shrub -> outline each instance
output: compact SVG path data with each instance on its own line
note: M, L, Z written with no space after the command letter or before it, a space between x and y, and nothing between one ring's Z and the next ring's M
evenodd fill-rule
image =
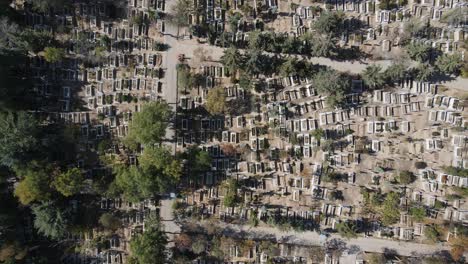
M433 242L438 242L439 240L440 233L436 226L434 226L430 225L432 226L427 226L424 230L424 234L426 237L428 239Z
M413 173L409 171L403 171L401 172L400 172L397 178L398 182L401 184L408 184L412 183L415 179L415 177Z
M427 167L427 163L426 162L418 161L419 162L415 162L415 167L418 169L423 169Z

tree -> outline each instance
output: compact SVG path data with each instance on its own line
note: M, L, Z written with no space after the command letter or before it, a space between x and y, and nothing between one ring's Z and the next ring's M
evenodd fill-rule
M339 36L341 33L343 29L343 24L345 16L343 12L323 12L318 19L313 25L313 29L315 29L319 34L326 35L330 34L335 36Z
M130 263L145 264L162 263L166 263L167 259L167 255L166 246L168 242L168 238L167 237L161 228L160 223L154 219L150 219L145 225L145 230L142 234L134 236L130 242L131 259Z
M350 83L348 78L338 72L334 70L327 69L320 71L313 77L312 82L313 86L321 96L327 96L326 101L329 106L333 107L338 106L344 103L345 97L350 88Z
M177 67L177 84L180 89L189 89L193 87L196 83L196 81L195 77L190 71L190 67L186 64L178 64Z
M128 146L135 149L137 144L150 145L160 143L165 135L172 113L168 104L164 102L151 102L144 105L143 106L140 112L134 113L133 119L129 127L129 133L125 139Z
M311 45L310 54L311 56L324 57L330 57L335 56L337 55L336 50L337 48L333 38L330 34L325 36L321 35L313 35L309 40Z
M190 14L194 11L193 2L194 1L186 0L177 0L175 4L172 8L171 21L174 23L179 27L188 26L189 24L189 18Z
M452 75L450 74L457 75L458 75L464 63L460 54L456 53L452 54L444 54L438 57L435 63L435 64L439 71L445 74Z
M225 67L227 67L230 73L234 76L235 76L238 69L242 67L243 63L243 58L238 49L233 46L229 48L224 50L224 53L222 57L221 56L221 61Z
M238 184L236 180L234 179L229 179L225 182L225 186L227 190L223 201L224 206L229 207L233 207L239 202L239 198L237 195Z
M79 168L71 168L65 172L61 173L53 180L52 185L56 188L58 192L67 197L79 193L82 189L84 185L85 178L84 178L83 174Z
M412 183L415 179L415 177L413 173L409 171L401 171L398 175L397 179L400 184L404 184L406 185Z
M356 225L352 222L349 221L345 222L341 222L336 224L336 228L339 234L343 237L347 239L356 238L357 236L357 230Z
M427 62L430 58L432 50L432 48L429 44L419 43L413 42L406 46L406 49L408 54L410 58L417 61L418 62L422 63Z
M27 44L24 40L21 35L21 30L19 26L15 23L11 22L6 18L0 18L0 54L4 54L9 52L16 53L24 53L26 50Z
M406 65L400 62L391 65L385 70L384 74L386 78L388 83L392 84L400 81L407 77L407 67Z
M26 112L17 112L15 113L10 112L6 113L0 113L0 164L4 166L11 167L16 164L20 164L28 161L32 155L39 147L39 129L38 124L35 118Z
M217 88L211 89L208 93L206 100L206 107L207 111L214 115L217 114L223 114L227 108L226 103L226 93L223 87L219 87Z
M112 214L110 213L105 213L101 215L99 219L99 223L105 228L111 230L117 230L120 226L121 228L121 223L119 219Z
M190 236L186 234L178 234L174 239L175 245L178 250L184 252L189 250L192 248L192 244L193 242L191 236Z
M167 148L163 147L146 147L140 159L140 165L145 172L152 174L155 179L155 181L158 176L162 179L157 179L160 186L159 190L165 190L168 186L176 183L179 179L182 174L182 165L179 160L172 156Z
M466 250L467 248L468 250L468 237L465 235L461 235L458 237L450 240L451 248L450 252L452 257L455 261L460 261L463 256Z
M248 49L245 55L246 59L244 65L245 72L252 76L256 76L264 72L266 67L265 64L265 59L261 51L262 50L254 49Z
M468 21L467 22L466 11L464 8L457 8L452 10L451 10L443 14L442 19L441 17L441 22L447 23L450 25L454 25L456 26L461 24L462 25L466 25Z
M46 169L41 165L37 163L33 163L24 168L15 168L15 173L22 179L15 188L14 193L15 195L23 205L27 205L35 201L39 201L48 200L51 194L49 173L51 173L50 169Z
M382 223L387 226L392 224L397 223L400 218L400 213L398 209L399 208L400 198L398 194L394 192L389 192L386 196L381 209L382 219Z
M397 7L396 0L381 0L379 4L379 8L383 10L389 10L393 9Z
M47 62L54 63L59 62L63 60L65 56L65 52L64 50L60 48L50 47L46 47L44 50L44 58Z
M439 232L437 227L433 225L429 226L426 226L424 230L424 234L426 238L433 242L438 242L439 240L440 232Z
M410 213L414 220L418 221L419 222L423 221L426 216L426 209L422 207L414 207L410 209Z
M62 0L27 0L28 3L32 4L33 10L38 11L36 12L46 13L54 10L61 9L65 6L67 6L69 2Z
M436 72L433 66L432 66L428 63L422 63L424 64L419 64L417 68L414 69L415 75L415 79L422 82L430 80L435 74Z
M382 73L382 67L374 64L366 67L362 74L362 78L363 80L365 85L366 85L373 90L374 89L381 87L385 84L385 80L384 73Z
M121 190L126 198L133 202L137 202L147 198L152 197L158 193L164 193L177 183L182 173L182 166L179 160L175 159L170 153L168 149L160 147L146 147L140 159L140 166L122 167L116 169L116 173L117 173L115 181L116 187Z
M192 252L198 255L206 251L208 244L207 240L206 240L205 236L200 235L196 237L192 244Z
M38 232L51 239L58 240L62 238L66 235L68 226L68 212L61 209L51 202L45 202L38 205L32 206L32 211L35 217L34 220L34 226L38 231Z
M185 159L187 160L187 164L186 165L188 169L189 167L191 172L190 175L198 175L198 174L208 170L212 167L211 166L212 159L208 152L202 150L196 146L193 146L188 148L186 152L184 154Z

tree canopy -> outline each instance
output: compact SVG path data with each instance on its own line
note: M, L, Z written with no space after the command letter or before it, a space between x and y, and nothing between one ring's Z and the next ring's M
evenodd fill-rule
M14 193L18 198L23 205L27 205L33 202L38 201L42 201L50 199L51 194L50 181L50 175L53 171L49 168L45 168L47 166L34 162L25 167L21 167L15 168L15 173L21 180L16 187Z
M385 77L383 72L382 71L382 67L378 65L371 65L366 67L362 74L362 77L365 85L366 85L371 89L381 88L385 83Z
M11 167L14 165L27 161L33 152L37 150L39 143L38 134L39 136L39 129L38 124L35 118L26 112L10 112L6 113L0 113L0 164L6 166Z
M233 47L231 47L223 51L225 52L221 58L221 61L225 67L227 67L229 71L232 75L236 74L237 70L241 68L243 64L243 57L242 55L237 48Z
M32 211L35 217L34 220L34 226L38 231L38 232L47 237L56 240L63 238L66 234L69 226L68 216L68 212L61 209L55 204L52 202L45 202L38 205L32 206Z
M148 198L154 197L155 195L166 191L174 185L179 179L182 173L182 166L179 161L172 156L167 149L160 147L146 147L140 159L140 166L120 167L117 171L116 181L115 182L117 186L123 193L125 197L131 201L136 202Z
M328 70L323 70L314 75L312 81L313 86L319 94L323 96L327 96L326 101L329 106L333 107L341 105L344 102L346 94L350 88L350 83L349 79L340 73L334 70L326 69Z
M79 168L71 168L66 171L61 173L53 180L52 184L57 190L59 192L66 197L71 196L81 191L84 185L84 178L83 174Z
M381 213L382 213L382 223L387 226L392 224L397 223L400 217L400 213L398 209L399 208L400 198L398 194L394 192L389 192L386 196L384 201L383 201Z
M161 229L159 222L153 219L145 223L145 231L141 234L134 237L130 242L130 246L131 256L130 263L135 264L145 264L162 263L166 263L167 259L167 255L166 246L168 242L168 239L164 232Z
M137 144L150 145L160 143L164 137L172 114L171 110L168 104L164 102L151 102L142 106L141 112L137 112L133 115L133 119L129 127L129 132L125 140L127 145L132 148L136 148Z

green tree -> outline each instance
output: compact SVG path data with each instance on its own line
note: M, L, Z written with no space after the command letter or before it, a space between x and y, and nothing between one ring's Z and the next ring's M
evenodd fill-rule
M382 223L387 226L391 225L392 224L397 223L400 218L400 213L398 209L399 208L400 198L398 194L394 192L389 192L386 196L381 209L382 219Z
M379 3L379 8L383 10L389 10L393 9L397 7L396 0L381 0Z
M383 72L382 71L382 67L377 65L371 65L366 67L362 74L362 77L365 85L372 89L381 88L385 83L385 76Z
M333 38L330 34L325 36L321 35L313 35L309 40L311 46L310 51L310 55L312 56L323 57L330 57L335 56L337 55L336 51L337 47Z
M410 213L414 220L419 222L423 221L426 216L426 209L422 207L413 207L410 209Z
M444 13L441 19L441 22L447 23L450 25L454 25L456 26L461 24L462 25L466 25L468 21L466 20L468 20L466 16L466 9L464 8L456 8L451 10Z
M162 191L167 189L169 185L175 184L179 179L182 174L182 165L179 160L174 157L167 148L163 147L146 147L144 150L142 155L139 159L141 168L146 172L153 175L158 182L159 188ZM157 179L158 175L161 179Z
M333 107L341 105L344 102L346 94L350 88L350 82L348 78L338 72L334 70L328 69L320 71L313 77L312 82L313 86L321 96L327 96L326 101L329 106Z
M118 217L117 217L110 213L105 213L101 215L99 219L99 223L105 228L111 230L117 230L120 226L121 228L121 222Z
M406 65L400 62L391 65L386 69L384 73L389 83L392 84L396 82L398 82L404 79L408 74L408 69Z
M68 6L69 2L62 0L27 0L27 2L31 4L34 10L38 12L45 13L55 10L59 9L60 11L64 6Z
M210 90L209 91L206 100L206 102L205 106L208 112L214 115L218 114L222 114L227 110L226 97L226 93L223 87L218 87Z
M132 166L128 168L122 168L118 169L117 174L115 179L115 183L118 190L122 192L125 198L132 202L138 202L144 199L149 198L155 195L155 191L157 186L154 186L151 175L147 174L140 168L135 166Z
M330 34L335 36L339 36L344 28L343 24L345 16L343 12L323 12L318 19L313 25L313 28L317 33L325 35L329 35Z
M174 23L179 27L189 26L189 17L194 10L193 3L193 1L187 0L177 0L175 4L172 8L171 13L170 20Z
M246 51L245 57L246 57L244 66L245 72L252 76L256 76L260 74L265 72L265 67L266 69L265 62L265 58L261 50L254 49L250 49Z
M160 143L165 135L172 113L168 104L164 102L151 102L146 104L142 107L141 111L134 114L133 119L129 127L129 133L125 141L128 146L132 148L136 148L137 144L150 145Z
M198 235L192 244L192 252L198 255L206 251L207 247L208 247L208 243L205 237L200 235L199 237Z
M422 43L417 43L413 42L406 46L406 49L408 54L410 58L418 62L423 63L429 61L432 52L432 48L430 45Z
M438 242L439 240L440 233L437 227L433 225L429 226L426 226L424 230L424 234L426 238L433 242Z
M64 50L60 48L50 47L46 47L44 50L44 59L48 62L52 63L59 62L63 60L65 56L65 52Z
M141 264L166 263L167 259L167 253L166 246L168 242L168 239L164 232L161 228L160 223L153 219L145 223L145 230L142 234L134 236L130 242L131 259L130 263Z
M68 212L64 211L51 202L45 202L38 205L32 206L32 210L34 217L34 226L38 231L38 232L47 237L56 240L62 239L66 235L69 224L68 217Z
M212 158L210 156L208 152L202 150L196 146L192 146L187 149L183 156L187 161L186 167L190 169L190 175L194 175L197 176L197 175L210 169L211 167Z
M238 184L236 180L234 179L228 179L225 183L226 193L224 197L223 202L224 206L229 207L233 207L239 202L239 198L237 194Z
M339 234L343 237L347 239L356 238L357 236L357 230L356 225L352 222L349 221L345 222L341 222L336 224L336 228Z
M53 180L52 184L56 189L59 192L63 195L67 197L79 193L82 189L84 185L85 178L83 174L79 168L71 168L65 172L61 173Z
M225 67L227 67L230 73L234 76L236 75L237 70L241 68L243 64L243 58L238 49L233 46L229 48L224 50L224 53L222 57L221 56L221 61Z
M1 165L10 167L16 164L20 164L27 161L31 156L39 147L39 133L40 131L36 119L31 115L25 112L17 112L15 113L9 112L7 113L0 113L0 163Z
M193 75L190 71L190 67L186 64L178 64L177 67L177 84L180 89L188 89L192 88L195 84L195 79Z
M440 72L450 75L450 74L457 75L460 73L461 68L462 68L464 63L460 54L456 53L452 54L444 54L438 57L435 63L436 66Z
M31 203L31 202L47 200L49 199L51 194L50 183L50 170L37 163L33 163L24 168L15 168L16 175L22 179L15 188L14 193L15 195L23 205L27 205Z
M436 71L433 66L432 66L428 63L422 63L424 64L419 64L414 70L415 79L419 81L424 82L430 80L436 73Z

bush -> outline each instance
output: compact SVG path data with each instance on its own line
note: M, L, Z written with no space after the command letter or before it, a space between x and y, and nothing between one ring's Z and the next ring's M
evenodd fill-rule
M418 169L423 169L427 167L427 163L426 162L418 161L419 162L415 162L415 167Z
M439 240L440 233L436 226L427 226L424 230L424 234L426 237L428 239L433 242L438 242Z
M413 182L414 182L415 178L414 174L412 172L408 171L404 171L400 172L397 178L398 182L401 184L409 184Z
M414 207L410 209L410 214L413 218L415 220L419 222L423 220L426 216L426 209L422 207Z

